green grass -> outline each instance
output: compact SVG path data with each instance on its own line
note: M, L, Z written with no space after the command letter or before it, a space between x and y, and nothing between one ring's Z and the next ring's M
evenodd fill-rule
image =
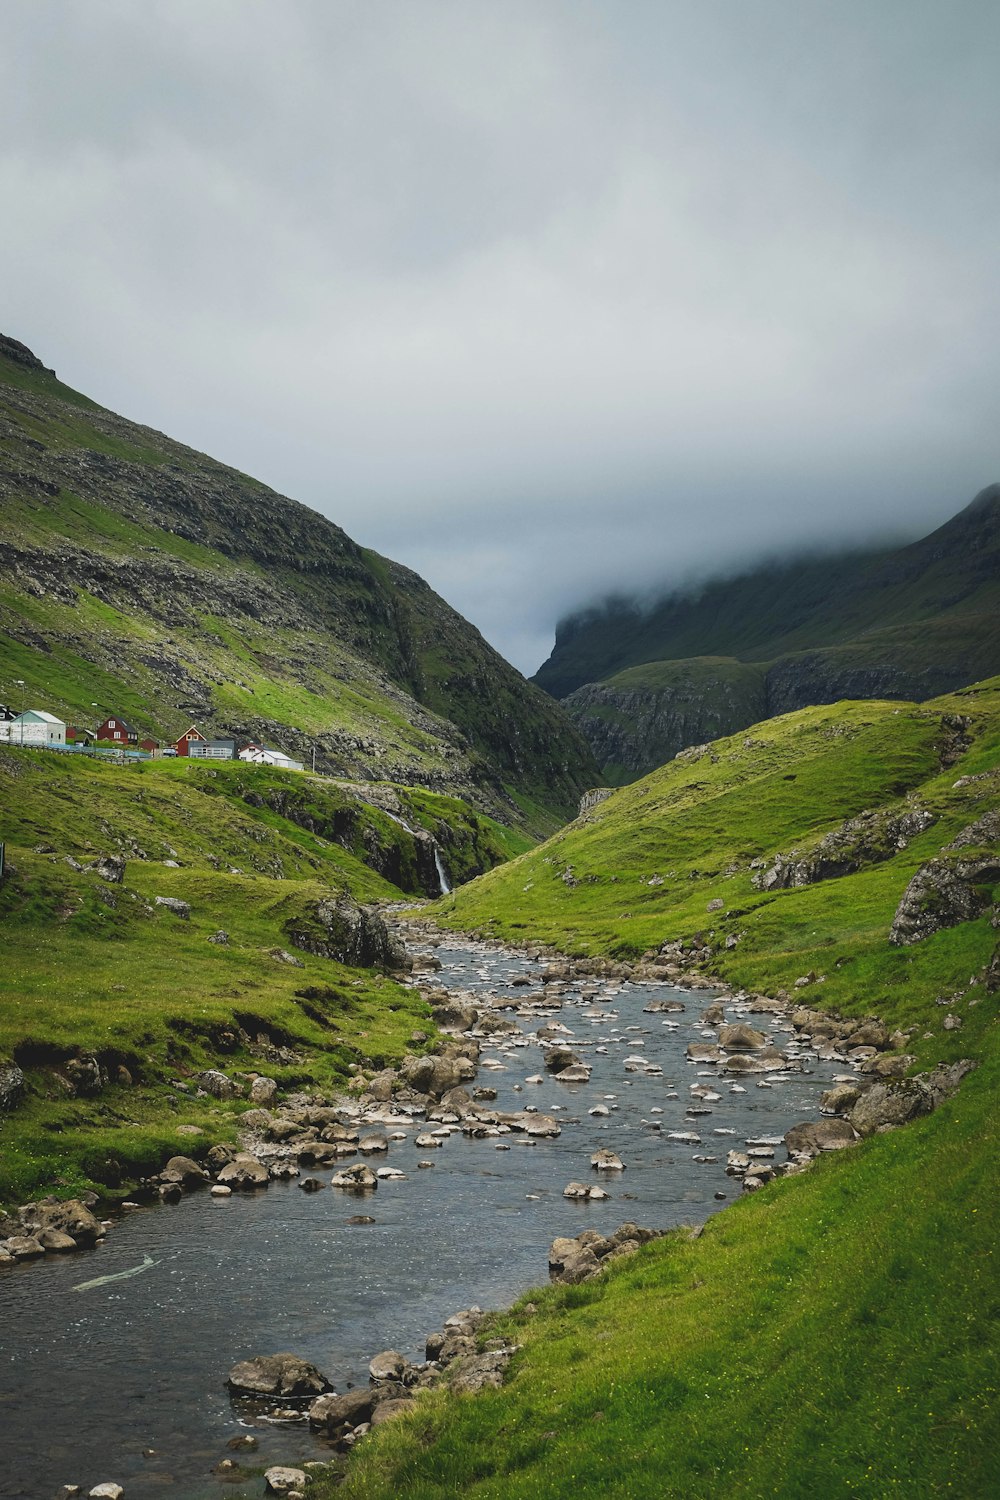
M216 1140L234 1138L243 1105L193 1099L171 1085L207 1067L267 1072L289 1087L344 1088L354 1063L399 1061L415 1028L433 1032L426 1007L413 993L380 976L302 954L302 968L278 962L270 950L291 948L288 927L326 893L347 890L359 901L395 900L423 893L416 841L403 827L335 782L267 767L166 760L125 767L75 757L0 747L0 837L5 841L9 870L0 890L4 962L0 970L0 1060L17 1059L29 1077L29 1099L0 1123L0 1204L52 1189L122 1191L176 1150L198 1155ZM453 880L464 879L504 857L522 840L448 795L386 786L408 822L439 839ZM113 1084L91 1100L68 1096L58 1077L62 1061L77 1049L102 1056L113 1079L120 1064L132 1074L132 1084ZM127 857L124 885L109 887L68 865L120 850ZM281 1066L227 1040L241 1028L252 1037L260 1030L298 1059ZM157 895L180 897L192 906L187 923L154 903ZM230 934L229 947L207 942L221 928ZM203 1133L190 1137L177 1127L194 1125Z
M713 1217L698 1240L679 1230L583 1286L536 1291L482 1332L522 1344L505 1389L458 1400L438 1392L355 1450L344 1500L442 1500L459 1495L482 1500L547 1500L747 1497L957 1497L980 1500L1000 1489L997 1230L1000 1056L996 1000L981 981L998 941L987 915L902 949L887 943L891 917L912 871L999 800L1000 776L956 788L959 778L1000 770L1000 684L992 682L920 708L873 703L806 710L719 742L703 758L670 765L612 798L541 846L435 905L446 926L550 942L573 952L635 956L677 937L709 943L712 969L736 985L801 995L803 1002L912 1029L909 1047L921 1068L966 1055L979 1063L954 1098L925 1120L820 1161L806 1174L778 1181ZM910 798L937 814L936 825L886 863L811 887L762 895L751 887L749 860L809 847L845 817ZM970 716L970 742L957 764L942 766L942 714ZM796 992L793 980L812 969L826 978ZM946 1032L941 997L963 1024Z
M342 1493L346 1500L448 1500L457 1494L478 1500L681 1497L862 1497L951 1495L979 1500L995 1492L1000 1466L996 1340L1000 1303L996 1246L996 1044L986 1065L964 1083L961 1098L927 1120L816 1165L808 1175L778 1183L714 1217L696 1243L681 1230L586 1285L531 1293L537 1314L516 1310L488 1330L524 1345L504 1391L447 1402L438 1397L358 1451Z

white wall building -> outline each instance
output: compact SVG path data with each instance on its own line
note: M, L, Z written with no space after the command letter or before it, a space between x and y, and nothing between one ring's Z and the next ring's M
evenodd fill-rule
M303 763L294 760L286 754L275 748L261 745L254 743L243 747L239 752L239 759L250 763L270 765L279 768L300 771L304 769Z
M37 748L41 747L66 746L66 723L45 711L30 709L12 719L0 721L0 742Z

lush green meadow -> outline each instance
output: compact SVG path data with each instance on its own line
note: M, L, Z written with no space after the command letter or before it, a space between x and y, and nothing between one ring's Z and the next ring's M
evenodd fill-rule
M416 1029L433 1033L425 1004L389 978L293 950L298 967L279 957L291 948L288 927L330 892L347 891L360 901L396 900L422 892L415 840L399 823L325 779L257 767L158 762L125 767L43 752L0 751L0 793L8 866L0 891L4 960L0 973L0 1060L16 1059L28 1076L28 1098L0 1125L0 1204L49 1188L121 1191L175 1150L197 1155L214 1141L234 1138L243 1104L200 1099L173 1086L207 1067L267 1072L285 1087L343 1087L359 1064L399 1061ZM399 788L399 803L412 827L441 835L446 859L458 877L501 859L520 839L447 796ZM113 1078L95 1097L69 1096L57 1077L63 1060L74 1051L98 1054ZM124 882L109 886L86 868L98 855L120 851L126 858ZM239 1036L261 1037L278 1052L269 1057L248 1051ZM190 903L188 921L155 902L158 895ZM207 941L221 929L230 937L227 945ZM117 1083L117 1068L126 1068L131 1082Z
M979 1063L955 1097L926 1119L820 1160L805 1174L777 1181L714 1216L697 1239L681 1229L583 1285L537 1291L483 1332L522 1344L505 1389L468 1398L435 1393L362 1445L351 1461L344 1500L442 1500L458 1494L484 1500L680 1497L964 1497L981 1500L1000 1489L997 1092L1000 1075L995 996L983 980L998 939L988 914L900 949L887 942L892 916L912 872L999 801L1000 693L995 682L922 707L869 703L805 710L718 743L702 758L676 762L613 797L551 840L435 905L438 921L503 937L544 939L570 952L637 956L669 940L709 946L709 967L735 985L801 994L803 1003L855 1015L875 1014L907 1030L916 1068L966 1055ZM927 808L937 822L891 859L841 878L766 894L753 888L751 861L810 848L846 817L898 805ZM793 981L813 973L816 980L796 992Z

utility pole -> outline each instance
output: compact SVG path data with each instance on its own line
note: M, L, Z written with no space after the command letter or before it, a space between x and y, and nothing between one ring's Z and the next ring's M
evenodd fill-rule
M21 679L15 679L15 685L20 685L21 691L21 706L19 719L20 733L20 747L23 748L23 744L24 718L23 720L25 701L25 681Z

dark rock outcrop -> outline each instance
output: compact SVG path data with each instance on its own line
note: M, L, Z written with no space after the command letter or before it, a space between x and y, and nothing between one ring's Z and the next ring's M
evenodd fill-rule
M849 820L823 837L810 854L799 857L793 854L777 854L771 865L753 875L750 881L756 889L763 891L800 887L854 873L867 866L888 860L907 847L911 840L934 824L935 816L928 809L910 808L902 812L865 812Z
M391 934L377 908L370 906L359 906L349 895L343 894L320 901L308 914L292 919L285 928L292 945L304 951L356 967L395 969L402 967L406 952L398 938Z
M988 857L983 859L961 860L933 859L923 866L914 874L902 896L890 929L889 941L898 946L920 942L936 932L976 918L992 904L990 887L1000 879L1000 858Z

